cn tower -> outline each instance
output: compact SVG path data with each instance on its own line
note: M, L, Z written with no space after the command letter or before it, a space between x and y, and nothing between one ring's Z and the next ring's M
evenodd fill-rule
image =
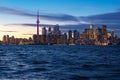
M40 41L39 36L39 22L40 24L39 17L39 11L37 11L37 22L36 20L37 24L37 43L38 45Z

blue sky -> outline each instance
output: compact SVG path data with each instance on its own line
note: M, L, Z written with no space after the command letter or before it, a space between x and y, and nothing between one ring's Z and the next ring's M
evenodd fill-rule
M110 12L117 11L117 9L119 9L120 4L120 0L0 0L2 2L0 3L2 7L3 6L14 7L18 8L16 7L23 9L34 11L38 9L42 11L42 12L57 13L67 13L73 15L80 16L84 16L97 14L106 13Z
M30 37L32 33L33 34L36 33L35 25L36 19L36 13L38 9L40 12L40 21L43 27L45 23L45 25L50 24L54 25L57 24L63 25L62 27L63 31L65 29L69 29L68 25L69 26L73 26L70 28L82 30L80 29L84 29L84 26L79 26L82 24L98 24L103 25L101 24L106 24L110 25L109 30L113 28L114 29L120 34L119 32L120 28L118 27L111 27L112 25L113 24L117 26L119 26L120 21L120 0L0 0L0 39L2 39L2 36L5 34L14 35L17 37ZM68 26L65 26L66 25Z

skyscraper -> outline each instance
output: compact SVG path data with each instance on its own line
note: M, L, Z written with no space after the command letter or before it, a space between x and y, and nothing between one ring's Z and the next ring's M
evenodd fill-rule
M72 39L72 31L70 29L68 32L68 39Z
M90 25L89 31L88 34L89 32L88 36L89 34L89 39L93 40L95 36L94 37L94 32L95 28L94 30L94 25Z
M95 37L96 41L100 41L102 37L102 29L101 28L97 28L95 31Z
M106 29L106 25L103 25L102 28L102 35L106 35L107 33Z
M42 35L47 35L47 31L45 27L43 27L42 30Z
M47 32L48 35L52 33L52 30L50 26L49 25Z
M53 34L56 35L60 35L59 25L56 25L53 29Z
M48 28L48 32L51 32L52 30L50 26Z
M107 34L106 25L103 25L102 28L102 45L107 45Z
M74 30L73 33L74 43L76 44L79 38L79 36L80 36L78 31L76 30Z
M41 44L46 44L47 42L47 31L45 27L42 28L42 33L40 41L43 43Z
M72 37L73 39L72 34L73 34L71 30L69 30L68 33L68 43L71 44L72 44Z

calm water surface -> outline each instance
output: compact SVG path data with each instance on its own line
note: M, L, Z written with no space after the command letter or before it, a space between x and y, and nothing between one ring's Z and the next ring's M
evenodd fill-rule
M5 45L0 45L0 80L24 80L120 80L120 46L109 46L105 47L95 46L51 46L29 45L20 46L10 45L9 46Z

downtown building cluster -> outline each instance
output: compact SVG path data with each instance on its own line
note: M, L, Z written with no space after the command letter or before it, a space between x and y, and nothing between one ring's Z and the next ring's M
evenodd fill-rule
M105 25L102 26L102 28L95 28L94 25L90 25L90 28L84 30L83 33L78 32L80 31L75 30L73 31L69 30L68 32L64 33L61 32L59 28L59 25L55 25L57 26L53 27L53 29L50 27L47 28L43 27L42 30L42 34L37 37L37 34L33 35L33 44L49 45L55 45L53 44L58 45L104 45L102 46L109 45L115 45L119 43L119 39L114 33L114 31L108 32L107 31L107 26Z

